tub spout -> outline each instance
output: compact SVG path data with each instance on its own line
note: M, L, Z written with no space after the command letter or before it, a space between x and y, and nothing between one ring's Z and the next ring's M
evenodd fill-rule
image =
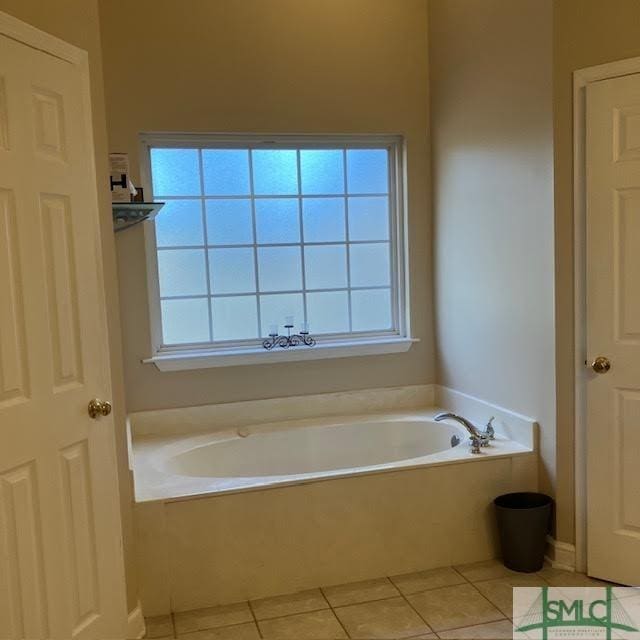
M447 419L454 420L460 424L468 431L472 448L471 452L479 455L481 446L489 446L490 434L481 432L478 428L473 425L470 421L463 417L453 413L445 413L438 413L433 419L437 422Z

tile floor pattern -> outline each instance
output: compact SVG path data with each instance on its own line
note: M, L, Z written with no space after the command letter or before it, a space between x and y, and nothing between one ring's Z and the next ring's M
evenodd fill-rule
M461 566L448 567L354 583L313 589L298 593L222 606L177 613L147 619L147 638L190 640L335 640L343 639L366 640L464 640L468 639L499 640L512 638L511 610L512 604L512 586L593 586L605 584L582 575L545 567L537 574L523 574L507 570L498 560Z

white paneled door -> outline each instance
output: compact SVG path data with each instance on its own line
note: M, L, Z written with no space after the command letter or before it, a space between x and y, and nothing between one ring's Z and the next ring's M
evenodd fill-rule
M104 299L100 255L97 203L86 54L0 13L0 639L122 639L126 611L114 441L113 419L109 416L89 417L87 404L94 398L108 400L110 391Z
M587 384L587 412L588 572L595 577L630 585L640 585L640 74L591 83L587 88L587 349L590 374Z

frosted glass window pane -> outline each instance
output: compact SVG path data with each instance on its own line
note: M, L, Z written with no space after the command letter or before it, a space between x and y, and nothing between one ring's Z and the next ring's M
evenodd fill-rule
M319 292L307 294L307 311L310 333L313 335L327 333L340 333L349 331L348 304L348 292L344 291L338 291L334 292Z
M255 200L257 242L263 244L300 242L299 215L299 208L298 199L277 199Z
M349 236L350 240L364 241L365 240L387 240L389 237L389 224L388 201L388 197L360 197L358 198L349 198Z
M251 205L250 200L241 199L227 200L206 200L206 213L208 244L253 244L253 227Z
M249 166L248 150L222 149L217 150L203 150L202 153L205 194L221 196L232 195L250 195Z
M349 193L388 193L388 152L384 149L353 149L347 151L347 181Z
M213 340L237 340L254 338L258 337L257 296L238 296L232 297L212 298Z
M209 328L209 319L208 302L206 298L194 299L166 300L161 301L161 308L163 341L164 345L185 343L204 342L210 341Z
M187 249L189 250L158 250L158 261L160 292L161 297L196 295L207 294L207 288L204 250Z
M204 245L204 237L202 219L202 211L201 200L168 200L155 219L157 246L177 246Z
M342 150L300 150L301 178L302 194L320 194L327 195L344 193L344 162Z
M274 295L260 295L260 307L262 327L262 337L268 337L271 325L276 325L280 334L286 334L286 329L284 329L285 319L288 316L293 316L294 320L294 327L293 332L299 332L304 320L304 313L303 298L302 294L278 294Z
M363 331L384 330L392 328L391 303L390 291L387 289L377 289L373 290L357 290L351 292L352 316L352 327L353 331Z
M299 247L267 247L258 249L259 282L261 291L279 291L298 290L302 289L301 251Z
M320 246L305 246L305 273L307 289L320 289L341 288L347 286L347 268L346 249L345 245L324 245Z
M389 285L390 277L389 246L387 242L377 244L354 244L350 246L350 256L351 286L357 287L362 286L384 286Z
M305 242L320 242L345 241L345 206L343 198L303 198L303 225Z
M252 154L254 191L256 195L293 195L298 193L297 154L296 150L253 150Z
M193 196L201 194L198 149L167 149L157 148L151 150L151 168L153 187L153 194L156 199L163 196Z
M209 249L209 261L211 284L211 291L215 294L256 292L254 254L252 248L227 248L223 249Z

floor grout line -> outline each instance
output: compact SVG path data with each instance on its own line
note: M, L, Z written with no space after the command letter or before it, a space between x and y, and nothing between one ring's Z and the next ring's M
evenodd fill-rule
M334 616L345 633L347 638L350 639L352 638L351 634L350 634L340 618L336 612L334 607L329 600L329 599L325 593L324 588L320 586L321 593L328 605Z
M508 617L499 609L499 607L495 604L486 596L472 583L470 583L477 593L494 609L501 615L503 619ZM494 621L489 622L498 622L499 620ZM476 626L474 625L468 625L471 626ZM464 628L463 626L459 628Z
M172 626L173 634L173 638L176 639L178 638L176 621L175 620L175 614L173 611L170 613Z
M261 639L264 637L263 635L254 610L250 600L246 600L247 603L256 627L257 629L258 634Z
M347 638L351 639L352 637L336 612L335 609L324 592L324 588L319 587L321 593L323 597L327 603L333 615L336 619L338 623L343 630Z
M277 620L290 617L301 615L309 613L316 613L329 610L332 607L330 606L320 608L316 608L297 612L265 618L258 620L256 617L256 622L263 622L271 620Z
M212 627L185 632L183 635L183 637L187 635L198 633L199 634L204 633L210 631L215 631L228 629L240 627L252 623L244 621L246 622L235 623L230 625L226 625L222 626Z
M418 616L424 623L429 631L430 632L435 633L435 631L424 617L411 603L403 592L399 590L402 597L407 604Z
M349 607L356 606L363 604L367 604L376 602L380 602L397 598L402 593L399 593L396 595L379 598L369 599L342 605L329 605L333 609L341 609Z
M509 579L510 576L504 576L502 577L494 578L487 580L481 580L474 583L470 583L480 595L496 609L500 613L507 619L511 619L511 617L499 608L497 604L493 603L489 598L476 587L476 583L481 583L489 582L495 580L502 580ZM549 583L545 579L538 575L538 576L542 581L545 585L549 586ZM528 575L537 575L537 573L533 574ZM512 603L512 610L513 608L513 601ZM476 624L471 626L477 626Z
M340 618L336 612L332 607L330 610L336 619L338 623L343 630L347 638L351 639L352 637Z
M459 631L464 629L468 629L474 627L478 627L490 624L500 623L506 621L512 622L512 618L504 617L502 619L485 622L472 624L472 625L448 628L449 629L442 629L438 632L433 633L446 633L450 631Z
M417 591L410 594L405 594L393 581L389 575L388 578L398 591L408 605L418 616L425 624L428 630L439 638L439 636L436 631L425 618L409 600L407 596L411 596L434 591L444 588L458 586L460 585L446 585ZM450 568L462 578L465 578L451 566L442 568ZM420 571L413 573L421 573ZM405 575L411 575L410 573Z

